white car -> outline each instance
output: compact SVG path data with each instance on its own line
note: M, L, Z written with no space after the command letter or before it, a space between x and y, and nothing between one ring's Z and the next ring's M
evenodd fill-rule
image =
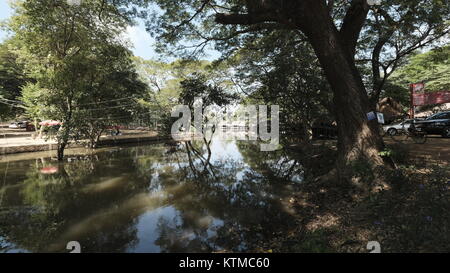
M383 126L383 129L388 135L393 136L397 135L399 132L403 130L404 131L408 130L408 129L411 125L413 121L412 119L408 119L401 122Z
M11 123L8 127L11 129L19 129L26 128L27 124L26 122L15 122Z

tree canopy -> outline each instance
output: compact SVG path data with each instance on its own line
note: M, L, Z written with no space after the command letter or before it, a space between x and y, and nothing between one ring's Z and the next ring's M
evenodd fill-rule
M412 83L425 82L427 92L442 91L446 91L450 90L450 47L448 44L447 46L436 48L431 51L411 56L406 64L398 69L392 76L394 82L403 86L407 86Z
M22 97L29 116L35 120L50 119L58 120L63 124L56 134L58 142L58 158L62 159L65 148L70 140L78 140L87 136L93 146L107 125L111 125L125 118L131 119L135 102L145 91L146 85L139 80L131 58L131 54L120 37L128 23L126 16L112 4L102 1L90 0L82 1L80 5L71 5L65 1L40 0L42 1L17 1L15 7L15 14L9 22L9 27L14 33L14 50L27 73L34 81L24 87Z
M147 25L150 32L158 38L161 50L169 52L176 50L182 54L196 55L207 47L208 42L213 41L217 49L227 56L237 50L247 47L252 48L257 40L281 30L289 31L291 40L308 41L312 48L333 94L334 115L338 123L339 144L338 169L342 181L348 180L346 170L350 162L361 159L370 162L374 170L379 166L388 164L378 155L384 146L375 121L371 122L367 120L367 112L374 111L383 86L404 57L421 47L434 43L449 32L449 6L447 1L435 0L393 1L381 1L381 5L371 5L365 0L340 1L310 0L296 1L292 0L274 1L276 0L223 1L215 0L193 1L149 0L163 11L159 14L155 13Z
M9 41L0 44L0 118L5 119L14 117L23 113L23 109L18 102L18 98L20 97L22 88L28 80L22 64L17 61L18 56L12 52L9 48L11 42Z

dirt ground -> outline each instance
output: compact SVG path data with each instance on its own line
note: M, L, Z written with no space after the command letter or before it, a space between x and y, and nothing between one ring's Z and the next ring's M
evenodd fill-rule
M415 158L435 161L448 164L450 161L450 138L444 138L440 136L428 136L427 142L424 144L416 144L410 139L403 141L396 141L391 138L387 137L385 139L385 144L399 144L405 147L408 151L411 157Z
M412 140L402 141L395 141L389 138L385 139L387 146L403 156L403 160L396 162L399 168L385 171L387 187L368 193L361 190L359 182L365 185L371 181L370 175L366 181L364 175L359 180L342 183L331 177L325 180L308 180L292 192L292 196L283 199L286 209L295 219L286 229L277 233L273 239L256 249L262 252L353 252L368 253L367 245L369 241L377 241L381 246L381 252L393 253L426 252L424 253L448 252L450 239L450 215L448 211L450 200L449 164L450 160L450 139L431 136L425 144L415 144ZM319 166L335 149L336 141L326 141L314 142L319 156L310 157L308 161L312 166Z
M426 143L422 144L418 144L414 143L411 139L404 140L404 139L395 137L394 139L390 137L385 137L384 141L386 145L398 145L408 152L410 159L425 160L429 163L450 164L450 138L444 138L440 136L433 136L428 136ZM319 140L313 143L318 146L324 145L333 146L336 148L336 140Z

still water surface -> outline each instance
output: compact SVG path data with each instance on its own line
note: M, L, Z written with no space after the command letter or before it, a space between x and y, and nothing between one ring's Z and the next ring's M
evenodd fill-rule
M283 202L302 180L303 171L301 165L283 151L269 152L260 152L258 143L245 141L213 139L209 146L203 141L188 142L176 144L152 144L136 146L108 148L85 154L68 154L65 163L59 163L49 157L30 154L19 160L9 157L3 157L0 163L0 252L69 252L65 247L69 241L79 241L83 252L201 252L224 251L252 251L274 233L292 225L291 216Z

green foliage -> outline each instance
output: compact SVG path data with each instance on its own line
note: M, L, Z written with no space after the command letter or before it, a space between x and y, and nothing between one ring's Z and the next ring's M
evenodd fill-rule
M162 11L154 12L147 22L148 31L156 38L159 51L171 54L176 53L183 55L194 56L202 53L209 43L214 43L215 48L222 53L224 57L230 56L233 52L244 47L260 50L264 48L264 44L258 44L258 40L277 32L281 29L287 29L292 42L306 39L299 31L295 31L288 21L280 23L277 17L286 19L292 16L290 7L297 8L296 1L286 1L282 3L277 1L244 1L240 0L228 1L180 1L166 0L148 0L152 4L159 7ZM369 10L357 47L357 54L360 64L359 68L369 90L375 89L375 85L384 84L382 77L387 77L401 65L405 57L422 47L438 43L439 38L448 34L450 8L448 1L438 0L393 0L385 1ZM217 14L235 14L242 17L248 14L264 17L268 14L277 15L268 20L257 21L252 24L242 22L226 24L217 23ZM338 29L353 1L333 1L330 12Z
M289 128L308 123L313 117L327 120L334 110L329 88L314 53L308 45L309 41L301 32L292 30L292 26L287 27L276 19L249 24L241 23L221 24L217 22L217 13L244 15L250 14L265 16L265 12L280 13L279 17L291 15L283 9L287 6L297 7L292 0L281 5L275 1L210 1L206 3L195 1L183 1L183 5L175 5L174 1L162 0L151 1L163 11L155 15L147 23L150 33L156 37L161 52L174 53L191 56L200 55L208 42L214 43L215 48L223 54L223 59L234 55L235 66L243 65L238 77L247 83L255 100L280 104L287 117L282 122ZM399 89L395 83L386 83L390 76L404 61L405 57L425 45L433 44L448 31L448 20L449 8L444 1L408 1L396 0L385 2L370 10L357 47L358 67L369 93L375 93L375 99L379 98L377 90L385 90L383 96L390 96L402 103L406 103L408 98L404 88ZM352 1L344 3L334 1L334 7L330 10L337 26L343 20ZM253 91L258 87L257 93Z
M213 85L208 83L206 76L201 74L194 74L180 82L181 90L179 102L187 105L192 108L194 104L196 98L201 98L204 106L215 105L221 107L230 104L234 100L238 98L234 95L228 94L224 89L219 86Z
M425 82L427 92L450 90L450 45L436 48L428 52L414 55L409 59L407 64L399 69L392 77L393 82L401 86L406 90L410 83Z
M332 120L332 93L312 48L307 42L295 40L289 31L274 31L255 40L247 46L235 53L231 62L236 65L236 78L240 79L240 84L248 96L245 100L250 104L272 104L279 105L283 114L280 121L283 130L296 131L306 131L311 128L314 122Z
M450 55L450 45L439 47L424 53L419 53L417 52L413 55L396 70L384 85L381 97L390 97L407 108L410 104L410 84L420 82L425 82L426 86L426 92L433 92L437 91L450 90L450 67L449 63Z
M179 104L187 104L191 106L195 97L202 97L204 106L211 105L224 106L229 103L238 98L234 91L234 84L229 81L229 66L226 64L213 64L207 61L181 60L177 60L171 63L165 63L152 60L144 60L140 58L134 58L135 63L141 80L150 87L143 98L138 101L143 112L147 113L145 120L156 127L156 123L160 133L166 134L170 133L171 126L176 119L171 118L171 111L173 107Z
M379 153L380 156L388 158L392 156L393 152L391 151L393 150L387 149L384 150Z
M63 125L56 135L59 144L58 157L61 158L64 148L70 140L77 140L81 138L89 138L93 147L101 133L107 125L117 124L124 120L132 120L135 102L145 92L146 86L139 80L132 61L130 52L126 49L119 38L127 24L127 20L114 5L93 0L82 1L80 6L69 6L65 1L59 2L42 0L35 1L18 2L15 8L15 14L9 22L10 29L15 32L15 49L28 74L37 82L24 87L23 98L29 117L35 119L52 119L61 121Z
M400 83L394 79L390 79L384 86L383 92L381 93L381 97L383 98L388 97L392 98L397 102L406 107L409 107L410 103L410 93L409 86L402 83Z
M23 112L23 108L20 107L17 100L20 95L21 88L25 85L27 81L23 66L17 61L17 55L12 52L9 48L11 41L6 41L0 45L0 118L5 119L19 115Z
M49 92L38 84L40 83L29 83L23 87L22 90L20 99L23 103L27 114L30 118L34 119L38 119L43 118L50 114L46 113L49 108L45 107L43 97Z

